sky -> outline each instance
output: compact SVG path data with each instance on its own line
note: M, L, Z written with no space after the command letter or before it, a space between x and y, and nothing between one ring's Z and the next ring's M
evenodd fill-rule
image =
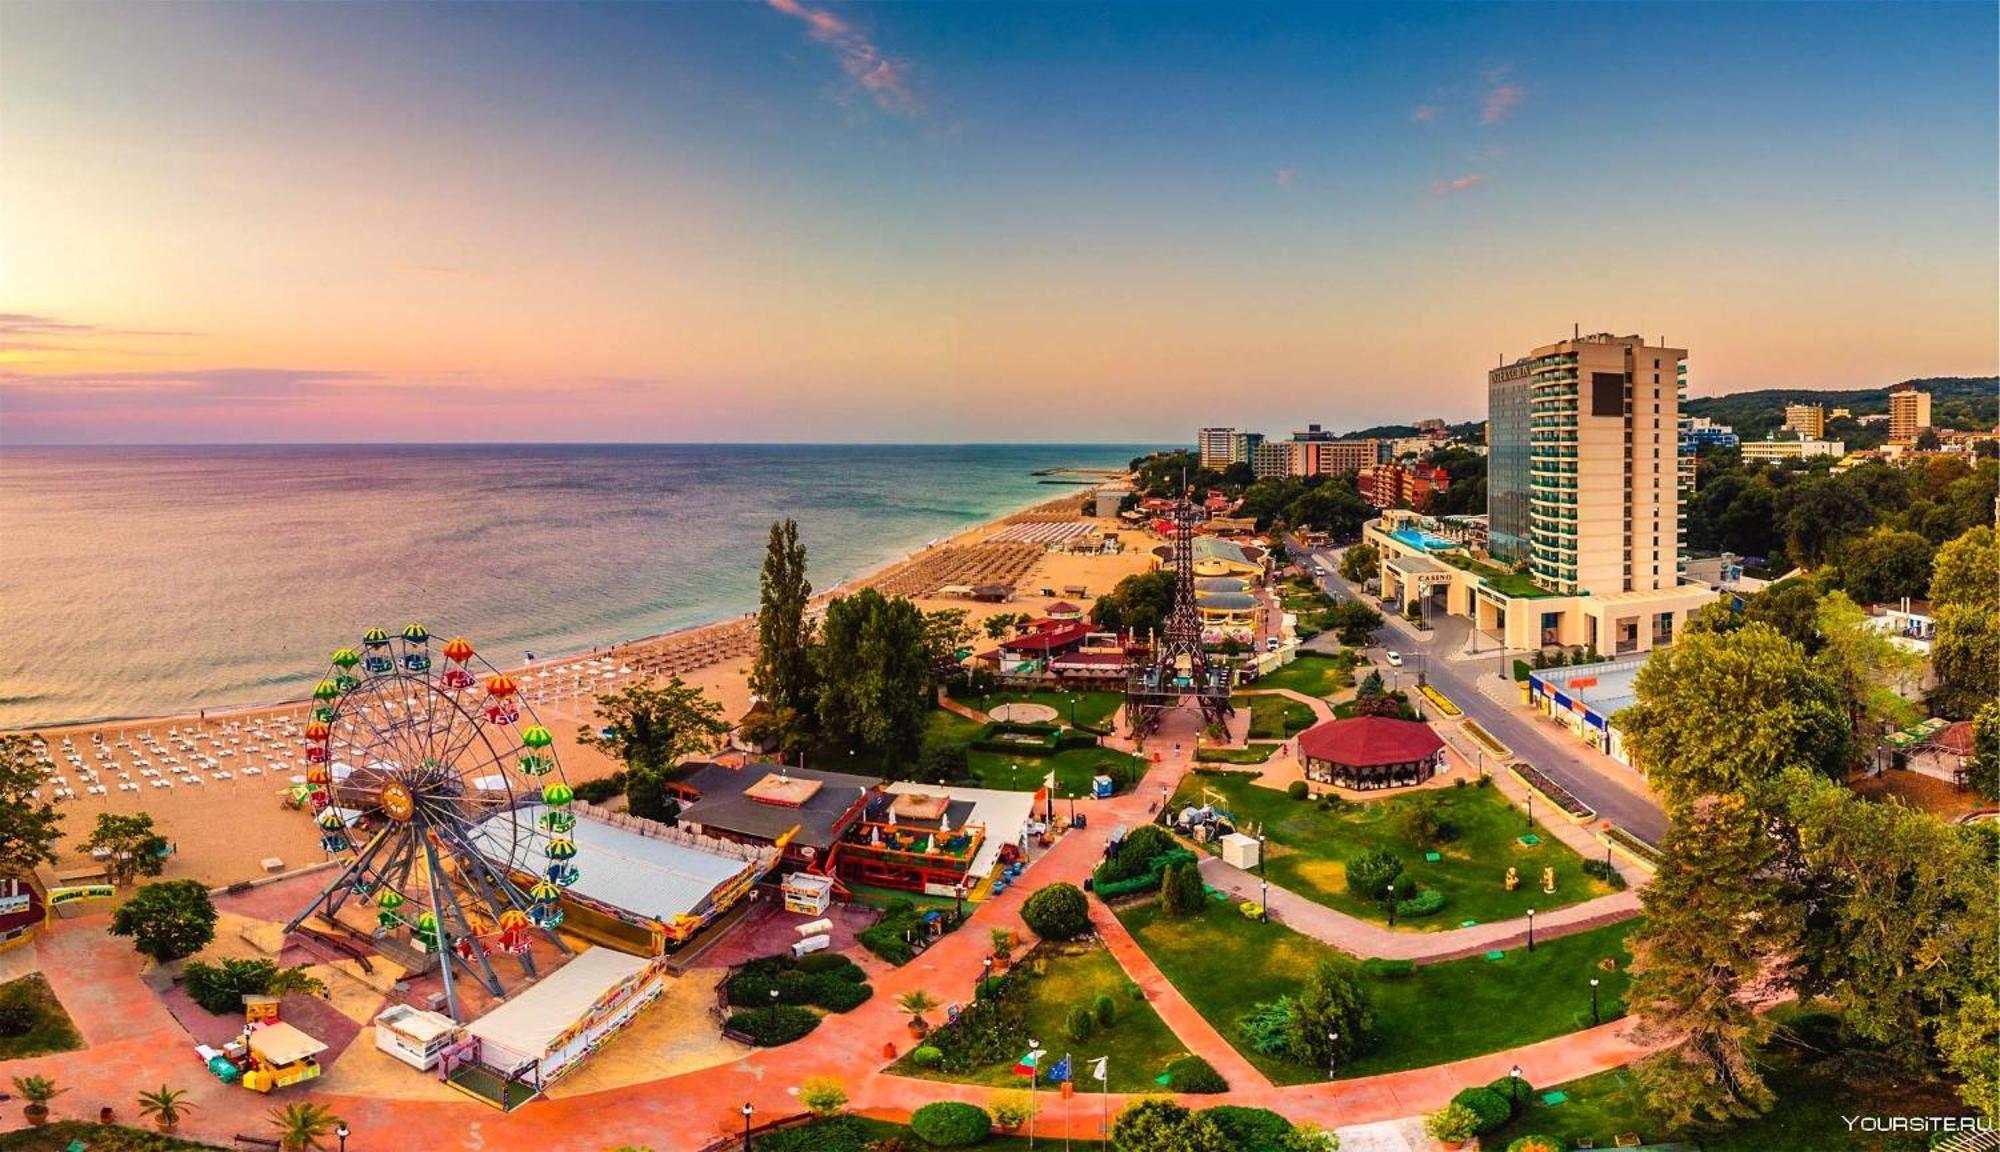
M2000 334L2000 220L1995 4L859 4L828 0L663 4L48 4L0 3L0 444L357 441L1182 441L1210 423L1271 431L1484 416L1484 369L1572 331L1639 332L1687 348L1694 395L1775 386L1874 387L1912 376L1994 374Z

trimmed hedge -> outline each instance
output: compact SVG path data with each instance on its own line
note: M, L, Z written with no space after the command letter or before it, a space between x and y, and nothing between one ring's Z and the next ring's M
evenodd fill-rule
M1066 882L1055 882L1040 888L1030 895L1022 907L1022 917L1028 928L1043 940L1064 941L1086 934L1091 928L1088 903L1080 889Z
M1491 1088L1481 1087L1462 1090L1453 1097L1451 1103L1465 1108L1477 1118L1476 1133L1482 1135L1504 1125L1512 1116L1512 1109L1507 1096L1496 1092Z
M800 1126L767 1132L756 1137L755 1147L758 1152L866 1152L872 1145L872 1137L863 1121L853 1116L836 1116Z
M1197 1055L1186 1055L1169 1062L1165 1070L1169 1080L1169 1085L1175 1092L1193 1094L1216 1094L1228 1091L1228 1083L1207 1060Z
M771 1047L792 1042L805 1036L816 1028L822 1018L805 1008L782 1004L776 1008L746 1010L733 1013L725 1022L725 1031L746 1037L754 1046Z
M1447 899L1441 891L1430 889L1423 889L1412 898L1396 901L1396 911L1399 916L1412 918L1432 915L1443 909Z
M1125 896L1147 893L1158 890L1164 870L1171 864L1193 865L1198 859L1193 852L1182 848L1175 848L1152 859L1144 872L1127 879L1107 881L1100 879L1094 881L1093 889L1100 898L1108 901Z
M1231 1105L1223 1105L1201 1110L1200 1115L1210 1120L1221 1130L1233 1152L1291 1152L1293 1124L1281 1115L1268 1109Z
M818 953L796 962L788 955L768 957L745 964L728 982L724 991L730 1006L747 1009L769 1008L771 990L776 989L780 1004L794 1006L815 1005L833 1012L849 1012L872 997L872 987L866 983L864 971L847 957L832 953ZM817 961L808 967L807 961Z
M945 1101L922 1105L912 1115L909 1126L916 1135L934 1147L966 1147L983 1142L992 1131L991 1117L983 1108L959 1102Z
M1487 1089L1509 1104L1511 1114L1516 1115L1525 1110L1535 1095L1532 1086L1524 1077L1518 1080L1503 1075L1487 1085ZM1516 1102L1518 1093L1518 1106Z

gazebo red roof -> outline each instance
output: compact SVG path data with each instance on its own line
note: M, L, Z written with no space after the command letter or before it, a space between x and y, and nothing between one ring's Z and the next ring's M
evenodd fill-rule
M1325 721L1301 733L1298 738L1300 751L1303 757L1354 767L1374 767L1416 762L1435 754L1443 747L1443 742L1426 723L1384 717L1362 716Z
M1050 622L1051 626L1032 631L1002 642L1000 648L1009 651L1038 651L1045 652L1079 645L1090 632L1089 626L1081 621Z

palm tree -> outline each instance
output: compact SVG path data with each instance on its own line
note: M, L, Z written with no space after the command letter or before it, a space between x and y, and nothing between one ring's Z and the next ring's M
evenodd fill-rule
M938 1007L939 1002L922 989L916 989L902 995L898 1000L899 1007L911 1014L910 1026L912 1031L920 1035L927 1031L929 1027L928 1022L923 1018L925 1013Z
M138 1097L141 1113L153 1117L157 1127L164 1132L172 1132L185 1112L193 1110L195 1105L184 1102L189 1093L185 1090L173 1089L164 1084L156 1091L142 1092Z
M46 1122L49 1110L48 1102L68 1089L58 1088L48 1077L36 1076L14 1077L12 1083L15 1090L27 1103L24 1109L24 1117L33 1125L38 1126Z
M270 1110L268 1114L271 1125L278 1130L281 1152L316 1152L324 1146L319 1142L342 1123L326 1106L311 1102L294 1102Z

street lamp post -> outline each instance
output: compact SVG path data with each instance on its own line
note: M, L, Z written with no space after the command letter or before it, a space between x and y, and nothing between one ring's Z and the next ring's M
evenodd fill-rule
M1395 925L1396 903L1394 884L1392 880L1385 888L1385 901L1388 911L1388 923L1392 929Z
M345 1142L351 1131L345 1123L341 1123L336 1129L335 1134L338 1140L338 1146L339 1152L344 1152L345 1148Z
M988 985L991 978L994 960L990 955L982 959L983 970L980 984L975 990L975 1002Z
M1268 923L1268 880L1265 869L1266 837L1260 825L1258 837L1259 848L1258 871L1260 882L1260 919Z
M1531 792L1527 795L1525 808L1526 814L1526 826L1532 830L1533 824L1532 808L1533 802L1533 793Z
M1518 1065L1514 1065L1509 1070L1511 1103L1515 1111L1518 1112L1519 1106L1519 1090L1522 1072Z
M1532 952L1535 946L1534 939L1534 921L1535 911L1532 907L1527 912L1527 950Z
M1596 977L1591 977L1589 981L1591 992L1591 1007L1593 1026L1601 1024L1599 1008L1599 990L1600 980Z
M779 1002L780 994L778 989L773 988L769 990L770 1016L771 1025L775 1030L776 1022L776 1011Z
M1328 1075L1329 1080L1334 1079L1336 1075L1337 1059L1337 1049L1338 1033L1330 1031L1328 1036L1329 1040Z
M751 1126L754 1107L747 1102L740 1107L744 1125L743 1132L743 1152L751 1152Z

